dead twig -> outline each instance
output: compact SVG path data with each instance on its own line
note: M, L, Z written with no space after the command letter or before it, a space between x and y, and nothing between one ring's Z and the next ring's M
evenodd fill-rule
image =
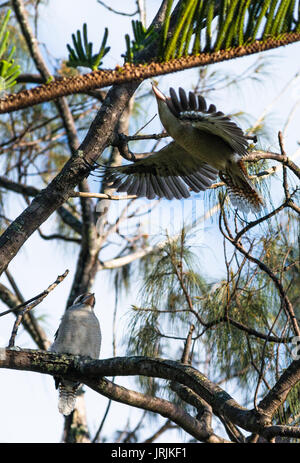
M31 310L43 301L43 300L51 291L55 289L57 285L63 281L68 274L70 270L66 270L63 274L58 276L54 283L53 283L44 291L38 295L22 304L21 305L0 314L2 316L9 312L17 310L19 308L24 307L24 309L20 312L15 321L9 342L8 346L9 348L14 347L15 340L19 326L25 314Z

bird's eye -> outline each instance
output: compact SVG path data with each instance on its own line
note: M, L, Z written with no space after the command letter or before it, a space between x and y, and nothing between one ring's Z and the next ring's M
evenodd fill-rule
M73 303L74 304L75 304L79 303L83 301L84 295L82 295L84 294L80 295L76 298L75 299Z

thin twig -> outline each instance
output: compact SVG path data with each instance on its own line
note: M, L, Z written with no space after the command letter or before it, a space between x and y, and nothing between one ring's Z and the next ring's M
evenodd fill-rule
M255 263L261 270L267 274L274 283L279 293L281 298L284 303L285 312L289 319L293 328L294 332L297 336L300 336L300 330L297 319L295 315L293 307L281 283L277 277L274 273L264 262L250 254L250 252L245 249L241 243L241 241L233 237L229 228L225 214L224 209L222 204L219 222L219 227L221 232L226 238L229 241L251 262ZM222 218L228 234L227 236L222 227Z
M104 193L96 193L80 192L76 192L74 191L71 196L72 197L91 198L105 199L114 200L123 200L136 199L137 197L136 195L118 196L108 194Z
M134 135L134 137L138 136L139 133L145 128L154 120L157 115L156 113L150 120L145 123L142 127L138 129Z
M192 335L195 328L196 327L192 324L190 327L188 335L185 342L184 349L182 355L181 362L185 364L188 364L189 362L190 351L192 340Z
M15 339L20 324L24 316L27 312L35 307L42 302L45 297L53 290L55 289L57 285L63 281L68 274L70 270L66 270L63 274L58 276L54 283L53 283L44 291L37 296L31 299L31 302L28 301L22 304L21 306L25 307L18 315L14 324L11 336L9 342L8 347L10 348L14 346ZM1 316L5 313L1 313L0 316ZM15 308L10 311L15 310L17 309ZM9 311L6 311L7 314Z
M286 199L288 202L290 198L290 194L288 186L287 173L287 169L285 165L283 163L283 186L285 194ZM284 148L283 135L283 134L280 130L278 133L278 139L281 152L281 155L285 158L283 159L287 160L287 156Z
M299 77L300 73L298 70L295 75L289 80L279 93L276 94L276 96L270 104L264 109L262 113L251 128L251 132L252 134L255 130L255 129L259 127L266 116L277 102L284 94L294 83Z
M97 0L98 3L100 4L109 11L119 15L130 17L137 15L139 13L139 9L138 9L133 13L126 13L115 9L109 6L101 0Z
M5 274L10 284L13 289L16 296L19 300L22 303L26 302L18 287L15 281L15 280L8 269L6 269L5 272Z

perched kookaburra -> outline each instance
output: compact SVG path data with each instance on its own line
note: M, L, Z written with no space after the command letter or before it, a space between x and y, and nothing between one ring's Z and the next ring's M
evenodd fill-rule
M170 97L166 97L157 87L153 86L153 90L157 100L159 115L161 121L166 131L175 140L157 152L128 165L108 168L107 181L118 191L152 199L157 196L169 199L175 198L179 199L189 197L191 191L198 192L207 188L216 180L218 173L227 186L232 205L245 212L258 212L263 204L262 199L250 181L242 159L247 153L248 142L243 132L239 127L212 104L207 108L205 100L202 96L196 96L194 92L189 92L188 98L183 88L179 88L179 99L174 89L170 87Z
M88 356L95 359L99 358L101 342L101 334L99 322L94 312L95 299L94 294L86 293L77 297L72 305L66 311L61 320L61 322L55 336L55 340L49 350L53 352L77 355ZM56 388L59 388L59 399L58 406L59 412L64 415L68 415L74 410L76 402L76 392L81 384L58 377L54 377Z

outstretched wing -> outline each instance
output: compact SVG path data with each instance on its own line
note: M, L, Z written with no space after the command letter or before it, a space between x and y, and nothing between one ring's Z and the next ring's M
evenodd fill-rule
M193 191L198 192L207 188L215 181L219 171L200 161L186 151L175 142L172 142L159 151L145 158L128 165L106 168L105 175L107 183L111 183L110 188L116 188L117 191L152 199L156 197L171 199L175 198L177 199L186 198L190 196L187 186Z
M179 98L178 98L174 89L170 87L170 97L165 100L171 112L179 119L184 122L189 122L191 125L199 130L207 132L220 137L230 145L234 151L242 156L246 155L247 153L248 142L241 128L222 112L217 110L215 105L211 104L208 109L204 97L199 95L197 97L194 92L190 92L188 97L183 89L179 87Z

